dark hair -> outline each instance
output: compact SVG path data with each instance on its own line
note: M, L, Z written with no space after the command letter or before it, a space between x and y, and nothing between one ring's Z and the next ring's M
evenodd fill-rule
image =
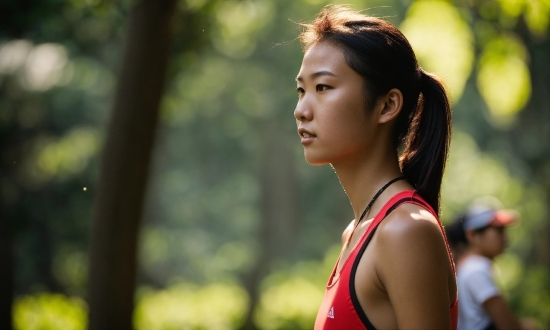
M419 194L438 212L441 183L449 147L451 126L451 111L445 88L437 77L424 71L419 65L411 46L403 34L391 24L381 19L367 16L351 10L345 6L326 6L311 24L300 24L305 28L299 36L305 51L314 44L321 41L330 41L342 49L346 63L364 78L366 106L370 109L375 100L393 88L399 89L403 95L403 107L394 124L393 140L396 147L404 146L400 159L401 170L409 182L414 185Z
M457 246L461 244L467 246L469 244L464 227L464 223L468 217L466 213L461 213L448 225L445 226L445 230L448 242L452 246ZM489 224L480 228L472 229L477 234L481 234L489 228L494 227L493 225Z
M464 214L460 214L459 216L455 218L451 224L445 226L445 230L446 236L448 241L451 246L456 247L460 245L468 245L468 243L463 226Z

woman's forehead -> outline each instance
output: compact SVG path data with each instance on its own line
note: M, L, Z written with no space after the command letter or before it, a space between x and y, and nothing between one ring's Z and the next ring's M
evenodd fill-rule
M343 53L341 49L332 43L328 42L317 42L310 47L305 53L297 80L309 79L319 75L322 73L330 73L334 76L338 76L352 70L347 64Z

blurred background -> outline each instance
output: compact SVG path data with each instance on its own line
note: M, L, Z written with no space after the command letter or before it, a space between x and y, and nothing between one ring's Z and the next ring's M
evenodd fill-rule
M294 79L300 67L302 55L297 22L312 20L328 0L177 0L174 15L173 37L139 235L137 278L133 324L137 329L236 329L245 326L261 329L311 329L328 277L339 251L341 232L353 218L352 209L330 166L310 167L303 158L293 116L296 99ZM85 329L88 323L88 268L92 206L97 186L100 159L106 136L133 1L83 0L24 0L0 3L0 259L4 304L10 304L15 329ZM443 183L441 220L446 224L476 197L493 196L522 215L522 223L509 229L510 249L495 261L499 283L517 316L535 320L543 328L550 328L550 15L549 0L472 0L440 1L408 0L350 0L341 2L394 23L409 38L423 67L443 77L453 98L453 134L450 158Z

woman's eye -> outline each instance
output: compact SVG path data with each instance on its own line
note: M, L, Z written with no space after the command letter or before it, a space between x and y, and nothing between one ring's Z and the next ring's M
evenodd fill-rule
M296 92L297 90L298 96L300 96L304 93L304 89L301 87L297 87Z
M320 92L323 91L328 90L329 88L329 86L321 84L317 84L319 85L316 85L316 91Z

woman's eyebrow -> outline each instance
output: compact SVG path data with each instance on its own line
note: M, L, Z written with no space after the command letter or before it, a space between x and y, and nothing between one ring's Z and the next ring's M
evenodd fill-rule
M322 71L318 71L311 74L310 77L312 79L316 78L320 76L331 76L336 77L336 75L330 71L326 70L320 70ZM304 79L300 76L296 76L296 81L302 82L303 80Z

